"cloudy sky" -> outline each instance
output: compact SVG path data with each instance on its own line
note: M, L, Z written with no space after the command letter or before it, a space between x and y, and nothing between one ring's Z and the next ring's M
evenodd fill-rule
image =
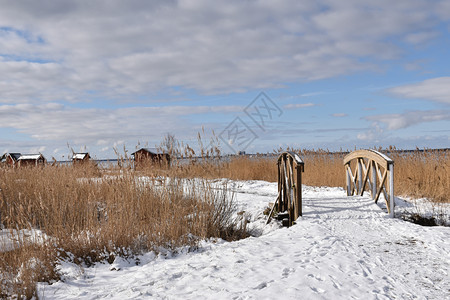
M48 158L65 159L72 148L76 151L89 151L96 158L114 158L113 148L135 150L137 146L156 146L168 132L188 144L196 144L197 133L204 129L206 140L213 130L224 151L267 152L279 147L345 149L393 145L405 149L419 147L437 148L450 147L450 1L402 1L325 1L308 0L298 1L134 1L64 1L0 1L0 152L42 153Z

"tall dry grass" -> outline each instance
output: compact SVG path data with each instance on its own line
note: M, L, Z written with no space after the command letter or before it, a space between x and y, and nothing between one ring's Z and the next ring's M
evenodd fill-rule
M29 245L25 243L16 250L1 253L0 272L1 278L11 278L15 280L1 280L0 284L1 290L9 294L23 295L27 298L35 295L34 285L36 281L54 278L57 274L54 268L56 260L70 257L77 263L88 265L101 260L114 261L115 256L135 255L147 251L157 251L162 247L172 249L180 247L196 247L199 240L211 237L219 237L229 240L241 238L247 235L245 224L234 218L234 202L226 187L214 190L206 181L171 178L150 179L138 177L133 170L125 169L109 170L108 176L97 177L99 170L65 166L48 166L41 168L8 168L0 169L0 203L1 223L3 227L20 230L25 229L40 229L50 238L42 245ZM41 269L29 270L30 276L23 271L31 260L38 261Z
M422 151L416 150L416 151L405 153L400 151L391 153L390 156L394 161L394 180L395 194L407 196L414 198L429 198L435 202L450 203L450 198L449 194L450 188L450 151L444 150L426 150Z
M376 149L386 154L394 160L394 186L396 195L417 198L425 197L432 201L439 202L450 202L448 194L450 187L450 152L445 150L419 150L408 152L397 150L394 146L387 149ZM263 180L273 182L277 182L277 154L267 156L234 156L224 159L191 159L191 163L178 165L176 173L179 177L228 178L238 180ZM305 185L315 186L345 187L346 182L343 159L348 151L332 152L323 149L311 150L293 150L304 160L305 166L302 180Z

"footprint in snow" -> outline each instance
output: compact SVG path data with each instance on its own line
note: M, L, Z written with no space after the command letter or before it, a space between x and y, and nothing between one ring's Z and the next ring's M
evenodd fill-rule
M325 292L326 291L320 288L312 287L310 287L311 289L312 290L317 293L321 294Z
M172 275L172 279L176 279L181 278L183 274L180 272L178 273L176 273Z
M295 272L295 269L293 268L284 268L282 273L282 277L285 278L287 278L291 273Z
M258 286L257 286L253 289L262 289L267 287L267 283L265 282L260 283Z

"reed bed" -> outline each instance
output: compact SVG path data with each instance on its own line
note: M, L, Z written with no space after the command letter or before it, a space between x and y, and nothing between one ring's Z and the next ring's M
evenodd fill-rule
M396 195L408 196L414 198L427 198L438 203L450 203L449 190L450 192L450 151L446 150L427 150L421 151L418 150L411 152L392 151L390 157L394 160L395 180L394 186Z
M376 149L386 154L394 160L394 183L396 195L417 198L427 198L431 201L449 203L450 199L448 195L450 188L450 151L442 150L420 150L404 152L391 147L387 149ZM277 182L277 154L272 155L250 156L236 156L220 160L215 159L191 160L190 164L178 166L177 175L186 177L227 178L238 180L263 180L273 182ZM302 178L304 184L314 186L345 187L346 181L343 163L343 158L350 151L333 152L321 149L313 150L293 150L305 161L305 168Z
M125 169L108 170L108 176L97 177L101 171L90 168L63 166L48 166L40 168L8 168L0 169L0 200L1 226L19 232L25 229L42 231L49 238L40 244L30 243L17 237L20 245L13 251L0 252L0 299L12 295L17 295L29 298L36 295L34 286L37 281L47 281L58 277L54 267L59 259L67 259L86 266L99 261L113 262L116 256L132 256L147 251L156 251L162 248L175 250L181 247L195 248L199 240L212 237L217 237L229 240L237 239L248 236L244 223L234 217L235 208L232 195L228 192L226 187L214 189L204 180L191 180L172 178L140 178L133 170Z

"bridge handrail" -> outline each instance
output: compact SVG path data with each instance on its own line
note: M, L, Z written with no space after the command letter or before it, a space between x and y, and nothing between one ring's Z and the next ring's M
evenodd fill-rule
M379 151L368 149L370 150L357 150L352 152L348 154L344 157L344 165L348 164L348 163L354 159L359 158L367 158L371 159L375 161L381 165L388 167L389 164L393 164L395 162L394 161L384 154L379 152Z

